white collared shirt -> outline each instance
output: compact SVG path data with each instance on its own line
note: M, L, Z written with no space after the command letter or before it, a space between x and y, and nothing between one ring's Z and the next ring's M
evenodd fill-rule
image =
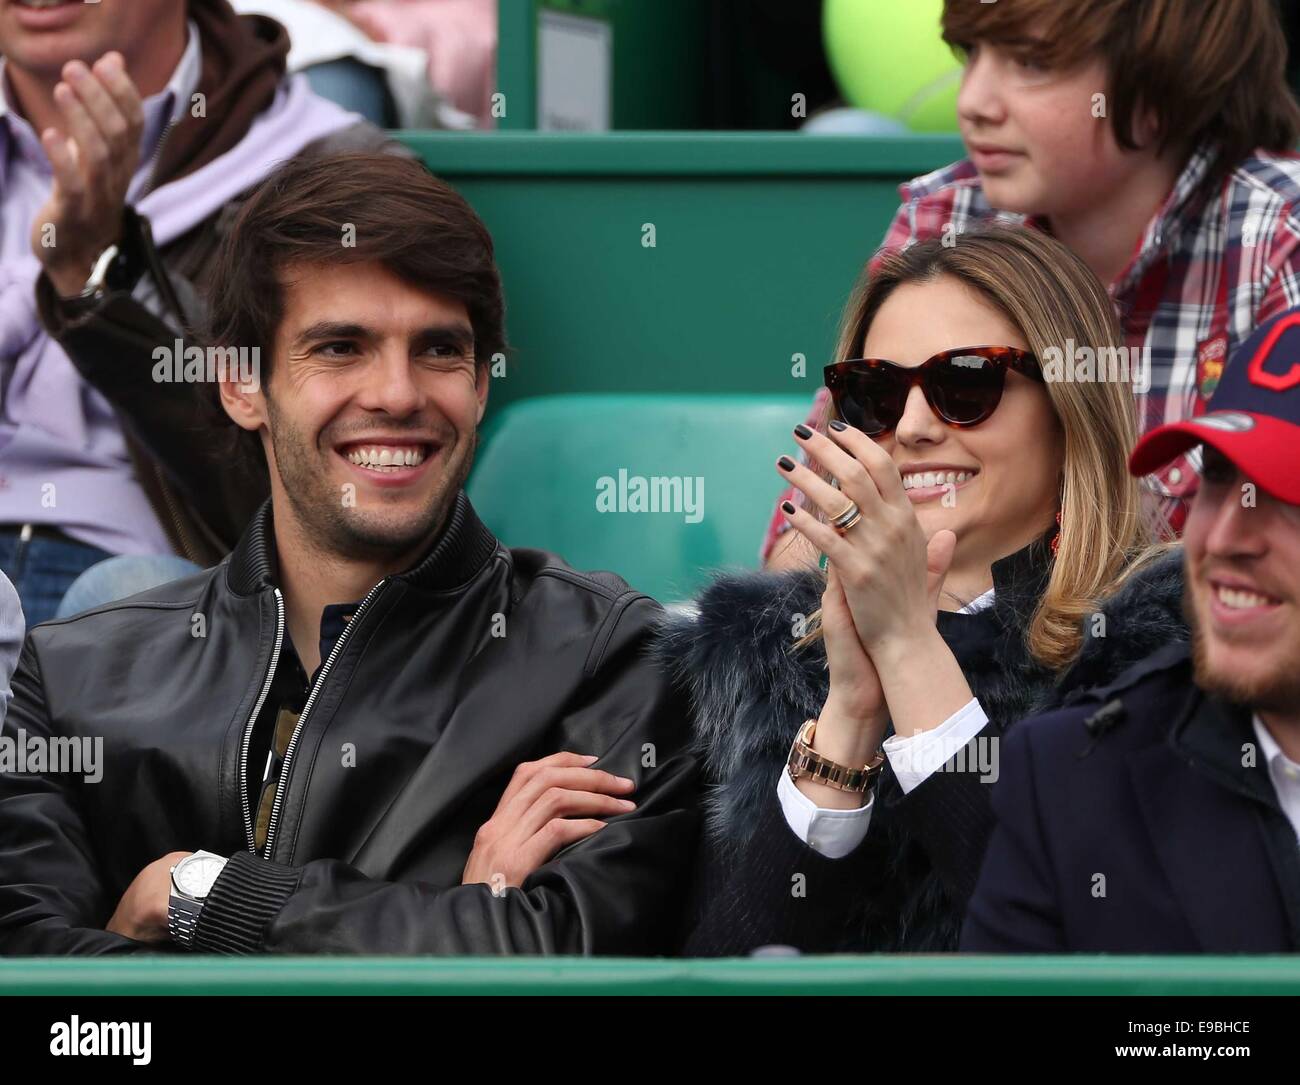
M882 746L903 792L910 792L948 761L987 725L988 719L977 699L973 699L933 730L906 737L893 735ZM875 797L870 795L863 806L846 810L821 808L799 790L783 767L777 781L777 793L787 823L799 839L829 859L844 858L860 845L868 830ZM973 614L993 606L994 588L989 590L956 613Z
M1252 721L1262 755L1278 798L1280 807L1295 831L1300 844L1300 766L1286 755L1257 714Z

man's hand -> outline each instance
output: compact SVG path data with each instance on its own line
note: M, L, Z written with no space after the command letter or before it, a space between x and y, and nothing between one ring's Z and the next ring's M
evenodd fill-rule
M53 168L54 184L50 198L37 214L31 231L31 245L57 292L66 298L81 292L99 255L119 238L127 191L138 165L143 124L142 101L119 52L108 52L90 68L77 59L62 68L62 81L55 87L54 98L64 117L64 132L47 127L40 139Z
M171 870L179 861L194 853L178 851L164 856L145 867L136 877L123 895L105 930L139 941L150 943L164 943L170 940L167 921L169 900L171 889Z
M507 886L518 886L563 847L590 836L605 826L598 816L624 814L635 808L635 802L615 796L630 794L636 786L632 780L587 767L600 758L563 752L518 766L491 819L479 829L462 880L463 884L487 882L498 895Z

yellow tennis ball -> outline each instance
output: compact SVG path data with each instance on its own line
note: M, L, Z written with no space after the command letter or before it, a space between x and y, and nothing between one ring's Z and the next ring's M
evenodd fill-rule
M956 100L961 76L961 65L941 36L940 19L944 0L826 0L823 15L823 35L830 67L843 96L852 106L896 119L917 132L957 132Z

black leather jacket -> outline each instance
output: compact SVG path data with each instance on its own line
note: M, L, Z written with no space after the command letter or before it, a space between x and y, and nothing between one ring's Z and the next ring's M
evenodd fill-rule
M5 736L103 739L100 782L65 772L0 772L0 950L11 955L115 953L158 949L103 930L126 887L147 864L174 850L204 849L232 857L210 893L196 932L196 949L210 952L503 954L508 953L656 953L668 951L696 838L695 777L685 710L643 651L660 606L609 573L582 574L541 550L503 548L479 520L462 492L440 540L414 568L379 582L359 609L320 674L287 759L265 857L253 853L244 772L249 730L285 634L284 603L276 586L270 507L263 506L229 558L214 569L69 619L33 628L21 654ZM636 810L558 854L517 888L495 897L488 884L459 885L477 829L489 819L517 764L562 750L601 755L596 766L637 780Z

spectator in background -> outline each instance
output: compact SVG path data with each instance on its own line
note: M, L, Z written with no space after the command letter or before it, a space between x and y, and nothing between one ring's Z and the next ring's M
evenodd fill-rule
M303 72L315 92L361 115L381 127L413 129L474 127L474 119L438 99L429 80L429 58L423 49L377 41L346 14L346 9L312 0L230 0L237 12L267 15L285 27L291 42L287 63L290 72Z
M258 17L237 17L225 0L115 0L38 10L18 0L0 0L0 33L5 111L0 120L0 563L20 593L29 626L51 617L77 574L114 554L133 557L104 567L105 586L125 595L222 557L266 493L260 466L217 455L203 421L217 394L208 383L159 383L154 376L157 348L170 352L205 316L211 257L246 193L284 159L302 152L383 145L383 133L313 94L303 81L283 78L288 41L277 23Z
M341 11L376 40L392 44L418 47L428 53L428 78L439 98L474 118L479 128L492 128L497 125L491 111L491 96L496 89L496 69L498 38L497 0L324 0L329 6Z
M0 733L3 733L3 724L8 704L11 698L10 680L16 666L24 634L24 618L17 592L4 574L0 572Z
M1133 450L1133 473L1151 472L1193 445L1203 445L1204 480L1190 508L1185 534L1186 608L1194 630L1193 643L1170 646L1131 668L1121 680L1078 705L1020 725L1004 745L1003 776L993 794L998 820L962 934L961 948L976 952L1201 953L1281 953L1300 949L1300 471L1300 309L1270 321L1241 346L1203 417L1154 430Z
M958 109L962 137L971 157L902 186L902 204L881 248L889 251L932 236L953 239L973 223L996 216L1047 229L1081 257L1108 288L1128 347L1149 352L1150 388L1137 396L1141 431L1201 413L1231 352L1260 322L1300 301L1300 160L1292 153L1300 132L1300 110L1286 82L1286 45L1272 0L1071 0L1000 0L995 5L946 0L942 18L943 37L966 58ZM1150 483L1173 530L1180 528L1186 499L1198 484L1195 450L1170 462ZM800 564L810 556L777 509L762 547L763 558L779 568ZM820 391L808 423L819 426L826 417L828 398Z

